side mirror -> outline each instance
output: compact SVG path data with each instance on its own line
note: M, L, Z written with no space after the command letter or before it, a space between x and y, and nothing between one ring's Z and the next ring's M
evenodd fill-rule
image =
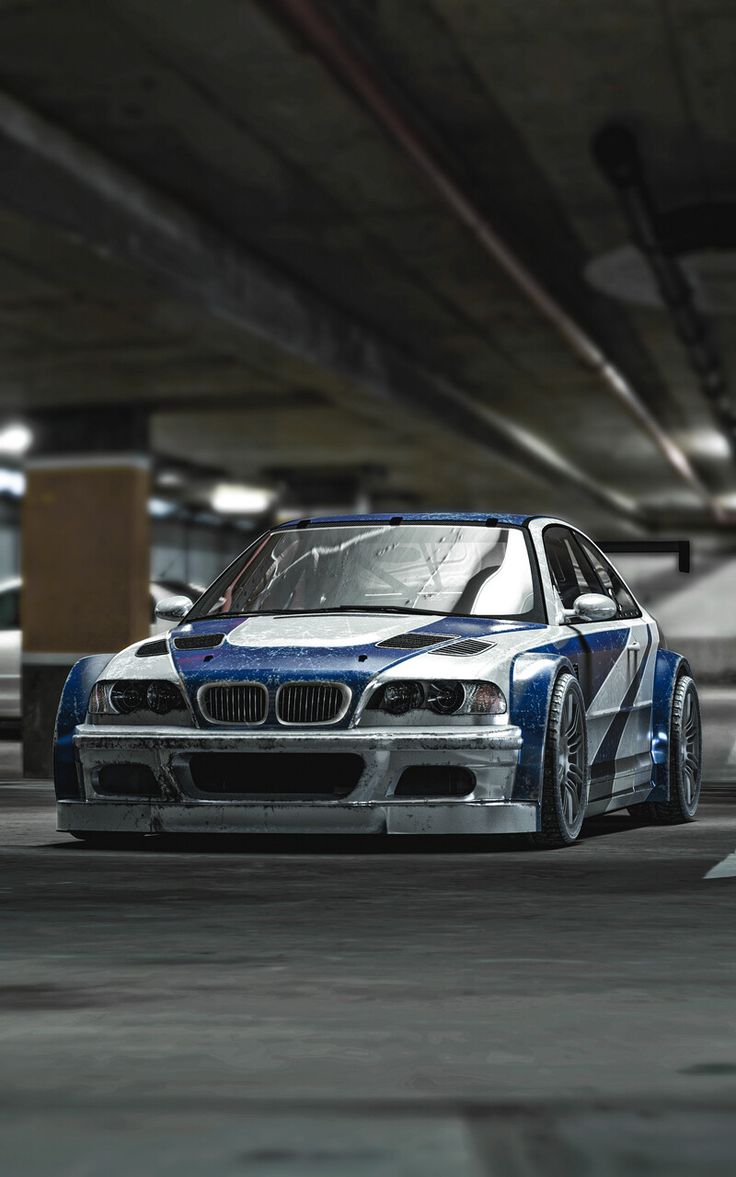
M618 607L615 601L606 595L597 593L586 593L577 597L572 610L566 610L566 620L571 621L576 619L584 621L599 622L611 620L617 615Z
M176 622L185 617L192 607L193 603L187 596L181 595L174 596L163 598L156 604L155 613L157 619L165 621Z

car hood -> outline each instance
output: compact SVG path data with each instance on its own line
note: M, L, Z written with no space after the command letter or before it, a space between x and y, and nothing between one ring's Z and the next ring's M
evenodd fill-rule
M474 618L408 614L346 614L338 613L202 619L176 628L170 635L170 648L176 669L193 701L201 685L214 682L259 681L272 688L288 680L338 680L350 686L356 700L369 681L384 670L455 642L467 638L502 644L503 635L544 628L537 624ZM435 646L406 649L383 644L397 638L406 640L408 635L442 638ZM180 648L178 641L190 639L204 640L208 635L223 635L221 642L211 647Z

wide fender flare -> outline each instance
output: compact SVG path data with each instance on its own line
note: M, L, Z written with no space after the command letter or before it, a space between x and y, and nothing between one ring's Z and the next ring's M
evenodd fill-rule
M77 776L73 744L75 728L86 718L89 696L94 684L114 656L113 654L100 654L83 658L74 664L65 682L60 699L55 725L53 746L54 784L57 799L70 799L79 797L80 788Z
M522 743L513 791L514 800L541 801L544 770L545 746L549 709L553 686L564 670L576 677L572 663L565 657L556 652L526 652L518 655L513 661L510 678L510 721L522 729Z
M690 665L683 656L673 651L660 648L656 658L652 696L652 724L651 749L653 765L653 791L648 799L654 802L666 802L669 798L669 764L672 706L672 698L677 680L683 674L691 674Z

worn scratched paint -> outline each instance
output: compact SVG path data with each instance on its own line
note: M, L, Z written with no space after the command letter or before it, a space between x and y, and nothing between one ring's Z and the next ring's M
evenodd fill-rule
M544 750L550 695L557 677L564 670L577 676L586 704L593 771L617 773L618 757L630 757L642 733L637 714L651 716L651 740L643 754L649 761L657 798L667 790L666 765L670 698L681 658L660 649L656 623L643 612L641 620L571 626L566 622L546 564L543 542L544 527L557 521L506 514L493 517L499 523L529 527L549 623L526 623L470 617L329 614L203 618L178 627L169 634L167 654L140 658L137 644L108 659L83 661L71 674L60 708L56 756L61 828L161 830L387 830L392 833L517 831L537 828L544 770ZM195 790L187 761L192 752L212 750L281 753L354 751L363 757L364 771L348 801L270 800L250 793L215 799ZM365 700L378 685L399 679L492 681L508 699L508 714L492 721L477 717L444 717L418 711L397 717L364 710ZM97 675L107 678L163 679L181 686L189 707L161 723L149 717L144 725L119 715L98 726L84 724L87 696ZM349 707L335 724L311 730L290 729L278 723L273 704L278 686L296 681L341 683L350 692ZM267 688L269 703L266 721L256 729L238 729L209 721L198 707L198 692L206 683L258 682ZM475 775L476 787L466 799L405 801L392 798L398 780L406 767L443 764L467 768ZM149 766L161 795L154 800L95 797L94 782L101 765L127 763ZM380 642L410 632L432 634L442 641L418 651L386 647ZM176 649L176 637L224 633L224 640L210 648ZM405 516L416 521L487 523L486 514ZM469 638L485 640L487 647L471 656L452 655L452 642ZM390 523L391 515L330 518L324 523ZM81 764L88 802L79 800L74 755Z

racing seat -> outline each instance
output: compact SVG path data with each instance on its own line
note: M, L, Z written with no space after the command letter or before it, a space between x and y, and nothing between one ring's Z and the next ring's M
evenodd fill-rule
M553 582L560 596L564 609L572 609L575 601L580 594L580 588L573 564L569 556L564 561L559 550L548 551L548 562Z

